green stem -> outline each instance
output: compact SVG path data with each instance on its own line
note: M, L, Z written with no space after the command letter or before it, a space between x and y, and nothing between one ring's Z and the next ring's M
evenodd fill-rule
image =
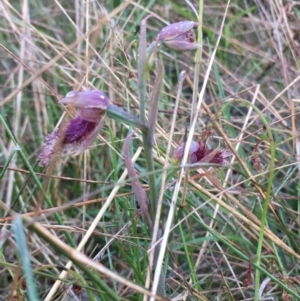
M146 100L146 86L149 72L147 47L146 34L146 22L149 16L142 20L141 25L139 47L138 72L138 89L139 93L140 113L140 117L143 124L148 124L146 118L146 110L145 106ZM150 211L151 219L155 221L157 199L156 192L156 183L154 163L152 151L152 146L148 142L149 136L148 138L147 132L143 131L142 134L143 141L143 145L145 153L146 166L148 173L148 177L150 192ZM154 44L152 43L149 49L150 53L153 49Z
M36 174L35 173L26 157L26 156L17 142L13 134L4 119L2 115L0 115L0 120L3 124L10 138L13 142L21 157L24 163L32 177L34 181L40 190L43 191L43 187ZM71 235L68 231L63 231L70 245L75 249L76 245ZM45 192L44 193L44 197L47 204L50 208L54 208L54 206L51 200ZM59 214L56 212L54 212L54 216L59 225L64 225L63 221Z
M153 156L152 152L152 148L148 146L147 139L147 133L143 132L142 134L143 140L143 145L145 152L146 168L147 166L149 184L150 194L150 215L153 222L155 220L156 210L157 201L156 188L156 183L155 172Z
M11 161L14 155L18 149L19 148L15 147L10 154L0 174L0 181L1 181Z
M143 132L147 131L147 126L141 120L130 113L124 110L124 109L113 104L109 104L107 108L107 116L119 122L122 122L126 124L135 127L133 128L138 128L142 130Z
M194 81L193 85L194 87L192 99L192 106L190 122L192 122L195 113L197 102L198 90L199 82L200 66L202 55L202 47L199 48L198 47L195 56ZM197 36L198 34L197 42L199 45L203 45L203 34L202 30L203 16L203 0L199 0L199 12L198 21Z

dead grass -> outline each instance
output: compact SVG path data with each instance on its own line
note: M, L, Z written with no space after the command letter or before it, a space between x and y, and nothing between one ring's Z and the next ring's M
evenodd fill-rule
M193 11L186 1L104 1L100 2L62 1L4 1L0 2L0 111L54 206L51 211L2 122L0 129L0 173L4 171L0 184L1 217L1 274L0 295L3 300L22 300L28 288L11 226L14 213L30 216L50 234L43 236L39 230L25 227L28 249L40 300L93 300L111 300L77 264L88 265L91 270L100 272L101 278L120 300L142 300L146 290L151 291L153 281L147 286L148 251L150 238L143 218L135 219L136 205L126 174L122 156L123 141L128 131L126 126L108 119L93 147L80 156L59 158L53 170L49 173L34 165L44 137L63 121L65 112L56 102L70 90L100 89L106 92L111 101L138 115L137 70L138 33L141 20L151 12L155 17L148 20L147 37L149 43L165 24L187 19L197 21ZM222 33L220 29L225 12L226 2L204 0L202 56L197 90L203 98L194 129L190 128L190 133L196 141L207 126L213 126L213 133L208 145L230 148L235 154L230 166L223 168L205 166L191 171L179 182L177 173L168 179L163 190L161 222L168 235L165 253L161 264L167 279L166 296L171 300L259 300L299 300L299 234L300 230L299 173L299 125L297 121L299 108L300 6L296 1L230 1ZM173 154L167 152L180 73L184 69L188 77L183 84L172 141L173 148L184 139L186 125L190 123L195 76L194 52L176 53L163 48L159 55L165 70L155 137L156 178L159 184L166 158ZM147 192L147 174L140 139L134 139L136 167ZM71 250L63 231L69 232L79 248L77 252ZM265 224L260 260L257 252L260 242L259 235L261 226ZM147 96L151 94L155 72L151 72ZM65 224L60 227L52 215L55 210ZM255 282L258 264L261 270L259 282ZM174 218L166 223L170 210L174 210ZM220 41L214 57L215 44L220 35ZM73 257L73 264L65 254L69 252ZM59 277L65 279L60 286L56 281ZM197 12L199 2L191 1ZM270 172L274 161L274 173Z

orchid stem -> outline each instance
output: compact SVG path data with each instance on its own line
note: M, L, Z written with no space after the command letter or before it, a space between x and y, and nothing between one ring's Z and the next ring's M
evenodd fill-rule
M148 65L147 43L146 38L146 22L149 16L142 20L141 25L139 48L138 71L138 88L139 92L140 112L140 117L143 124L148 124L146 118L146 111L145 107L146 99L146 86L149 72ZM144 152L145 150L145 157L148 174L149 185L150 193L150 211L151 219L154 220L156 213L156 204L157 200L156 191L156 183L154 162L153 158L152 149L152 143L148 143L154 139L149 137L147 132L143 131L142 133ZM151 52L153 48L150 48L148 51ZM149 47L153 47L152 43Z

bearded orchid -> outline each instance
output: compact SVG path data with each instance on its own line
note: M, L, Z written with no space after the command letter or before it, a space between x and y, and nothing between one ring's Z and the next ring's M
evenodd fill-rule
M163 28L159 33L157 37L159 41L169 48L176 51L182 51L193 50L201 47L201 45L196 43L196 36L194 30L198 25L198 23L191 21L183 21L171 24Z
M198 141L192 141L189 152L190 154L190 163L192 164L201 162L204 163L211 163L223 165L228 165L229 163L230 162L226 159L232 156L232 152L228 150L224 149L208 149L206 143L202 141L196 142ZM184 154L185 146L185 142L183 142L179 144L179 146L174 150L173 155L174 159L179 163L182 159Z
M99 90L90 90L86 91L76 92L72 91L67 94L66 97L58 102L62 104L73 104L79 108L78 114L74 117L64 126L55 130L45 138L41 152L38 158L40 166L48 166L52 161L55 156L53 154L70 153L74 152L78 154L88 148L104 124L104 119L109 103L109 101L105 93Z

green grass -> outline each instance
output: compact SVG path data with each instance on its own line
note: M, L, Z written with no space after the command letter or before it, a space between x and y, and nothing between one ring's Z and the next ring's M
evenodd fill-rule
M139 179L152 203L152 218L161 210L158 228L163 231L155 254L150 252L153 229L148 229L144 216L137 216L137 201L126 173L123 155L123 143L129 131L128 126L109 117L93 145L81 155L59 157L51 170L37 166L37 159L44 137L63 121L65 108L56 103L71 90L102 89L112 102L140 118L139 99L145 98L146 117L152 107L149 102L153 95L159 65L154 64L147 79L145 97L138 89L138 46L141 21L150 13L154 15L146 21L148 46L166 24L183 20L198 21L192 9L185 1L104 1L98 2L66 1L4 1L0 4L0 213L1 218L0 249L0 265L1 269L0 300L145 300L143 296L150 296L156 281L153 276L159 277L157 292L167 300L205 300L300 300L299 271L300 197L299 166L299 126L297 122L299 109L299 38L297 34L300 12L300 5L294 3L283 7L281 1L231 1L225 16L226 3L220 0L204 1L200 39L203 45L195 63L196 51L178 53L161 46L157 55L164 68L162 90L159 99L152 154L139 148L145 145L141 131L133 137L131 151ZM212 128L212 135L208 140L208 146L231 149L237 155L232 163L224 168L202 163L198 169L187 167L180 181L181 168L171 170L172 154L176 146L185 139L199 140L206 128ZM179 83L181 70L187 71L181 90ZM190 3L201 13L201 0ZM196 109L199 94L204 96L198 113ZM180 97L178 109L173 121L177 93ZM153 154L154 170L149 174L149 161ZM255 169L254 158L259 159L261 169ZM197 114L195 128L191 127L193 118ZM63 283L57 285L59 276ZM185 138L186 126L189 131Z

